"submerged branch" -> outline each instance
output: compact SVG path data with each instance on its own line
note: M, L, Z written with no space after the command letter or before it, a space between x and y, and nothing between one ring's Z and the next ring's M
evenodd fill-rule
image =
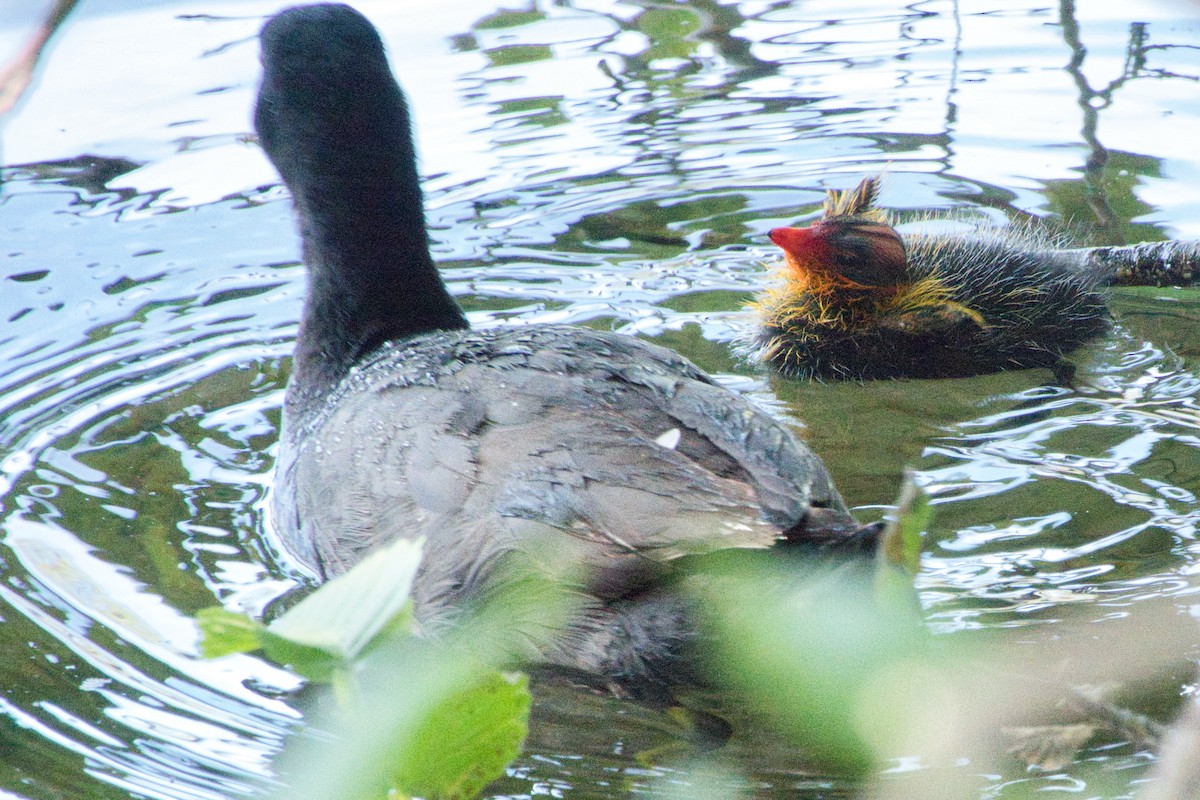
M1158 747L1165 732L1165 727L1145 715L1137 713L1108 701L1104 698L1099 688L1086 686L1076 686L1064 703L1068 708L1074 708L1090 722L1099 728L1107 730L1143 749L1153 749Z
M1200 241L1163 241L1124 246L1113 246L1073 249L1056 251L1055 255L1070 268L1101 285L1130 286L1191 286L1200 282Z
M0 117L12 109L31 83L36 65L50 39L79 0L57 0L31 39L10 63L0 67Z

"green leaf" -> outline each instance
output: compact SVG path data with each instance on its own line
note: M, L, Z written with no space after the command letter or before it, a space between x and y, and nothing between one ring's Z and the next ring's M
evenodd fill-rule
M279 800L379 800L385 797L421 796L427 800L451 800L470 797L499 776L518 752L527 730L530 699L526 677L507 674L460 647L413 636L385 639L356 662L357 698L350 704L321 704L308 719L311 726L332 736L292 736L275 766L285 783L270 796Z
M499 776L518 753L526 734L531 701L526 678L497 671L528 652L540 635L550 636L578 605L578 594L555 576L572 573L567 562L550 547L538 549L536 563L524 557L495 564L492 580L495 590L463 608L464 618L437 640L411 635L387 635L387 624L372 626L376 632L353 661L334 657L323 625L298 626L310 641L325 645L305 651L290 637L276 637L275 625L263 635L264 648L282 647L277 656L329 682L338 701L309 719L314 728L331 733L332 737L293 737L276 765L288 786L273 797L290 800L374 800L403 793L432 800L470 798ZM396 585L399 563L388 570L365 569L365 582L389 581ZM342 597L340 589L336 604L346 606L344 613L362 613L363 598ZM324 593L324 586L304 601ZM358 567L344 577L356 578Z
M893 707L905 709L906 687L891 676L902 673L901 664L924 661L927 641L918 616L899 603L881 603L870 581L863 581L859 564L831 566L813 563L803 568L739 570L688 583L699 590L714 651L712 667L746 707L777 729L823 767L848 775L862 775L879 765L876 743L896 722Z
M527 675L490 670L473 685L449 695L422 720L408 746L399 755L399 763L394 773L395 786L404 795L432 800L468 800L477 796L490 783L503 775L506 767L519 753L527 733L531 699Z
M195 616L201 632L200 647L202 656L210 659L232 654L252 652L262 647L261 637L265 630L261 623L243 614L232 612L220 607L213 607L200 610Z
M322 651L335 660L350 662L356 659L370 643L406 609L414 578L420 563L424 540L400 539L368 556L347 572L326 583L269 625L267 630L272 636L310 650ZM287 649L279 642L271 638L271 646L278 652ZM300 660L304 663L310 662L311 653ZM287 658L296 658L299 651L294 651Z
M911 470L906 470L895 516L881 535L879 542L880 566L898 567L911 578L919 572L922 540L922 534L928 527L932 517L932 509L928 494L915 484Z
M916 485L911 470L906 470L894 516L880 536L877 551L875 579L876 602L895 611L906 609L917 619L920 615L920 602L913 582L920 569L922 535L933 518L929 495Z
M260 637L262 649L267 658L276 664L284 666L309 681L324 683L332 682L336 670L350 668L350 661L324 649L296 642L288 638L277 635L269 628L264 628Z

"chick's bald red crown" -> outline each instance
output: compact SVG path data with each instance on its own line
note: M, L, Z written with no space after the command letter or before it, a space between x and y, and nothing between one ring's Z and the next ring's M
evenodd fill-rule
M908 282L906 249L903 240L895 229L885 223L854 216L832 216L803 228L783 227L773 229L767 233L772 242L784 250L789 265L800 272L818 273L831 280L869 287L892 287Z

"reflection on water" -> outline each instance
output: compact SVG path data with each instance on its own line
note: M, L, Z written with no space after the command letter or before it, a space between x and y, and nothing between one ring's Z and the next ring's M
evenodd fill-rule
M487 0L462 0L433 15L378 1L359 4L381 26L418 121L434 247L453 291L478 326L568 321L644 335L679 350L768 408L797 420L864 518L880 516L910 463L938 506L920 585L932 627L947 636L985 630L1052 636L1068 607L1098 621L1148 602L1186 604L1195 592L1200 370L1200 292L1121 291L1116 331L1080 354L1077 387L1056 387L1038 370L952 381L854 385L787 384L756 373L731 355L745 300L760 281L768 228L816 214L824 186L850 186L865 172L886 171L884 204L904 212L951 208L990 221L1050 213L1092 243L1200 236L1200 159L1195 152L1199 26L1185 8L1168 2L1057 8L1011 3L711 3L532 2L503 10ZM0 790L31 799L51 796L200 798L259 794L274 782L268 762L301 715L287 695L296 681L252 658L198 661L188 615L215 602L256 613L302 578L274 553L262 513L303 281L288 202L246 131L257 71L253 32L279 2L180 1L147 7L82 4L47 52L34 90L6 123L0 208L0 649ZM654 721L610 701L547 697L528 754L498 788L505 794L608 798L682 779L668 768L643 770L631 755L654 742ZM1142 762L1129 750L1094 748L1063 774L979 777L979 793L1002 798L1030 790L1102 785L1127 794ZM828 794L839 786L801 775L793 753L750 735L729 750L763 795ZM0 49L24 32L0 20Z

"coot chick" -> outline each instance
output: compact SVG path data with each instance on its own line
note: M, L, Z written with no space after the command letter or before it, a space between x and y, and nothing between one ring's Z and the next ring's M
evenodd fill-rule
M288 9L266 23L261 33L263 77L254 121L263 147L292 192L302 238L308 286L286 398L274 496L275 525L285 547L324 579L342 573L379 545L400 537L426 537L425 559L413 593L421 627L436 630L510 574L498 564L514 557L535 565L547 550L567 550L583 569L581 609L559 635L530 655L535 663L569 670L626 696L652 701L693 680L689 648L697 635L693 612L669 583L671 564L680 557L738 548L767 549L782 543L853 543L863 540L820 460L787 429L669 350L626 336L561 325L471 329L441 280L429 251L408 113L376 31L362 15L344 5L318 5Z
M964 377L1002 370L1038 367L1067 368L1064 355L1107 330L1109 319L1105 297L1067 255L1059 255L1028 232L992 230L963 235L900 235L885 212L875 206L880 180L871 176L849 191L828 193L824 217L808 228L778 228L769 232L770 239L784 250L785 260L774 283L751 304L758 323L749 354L787 378L858 379Z

